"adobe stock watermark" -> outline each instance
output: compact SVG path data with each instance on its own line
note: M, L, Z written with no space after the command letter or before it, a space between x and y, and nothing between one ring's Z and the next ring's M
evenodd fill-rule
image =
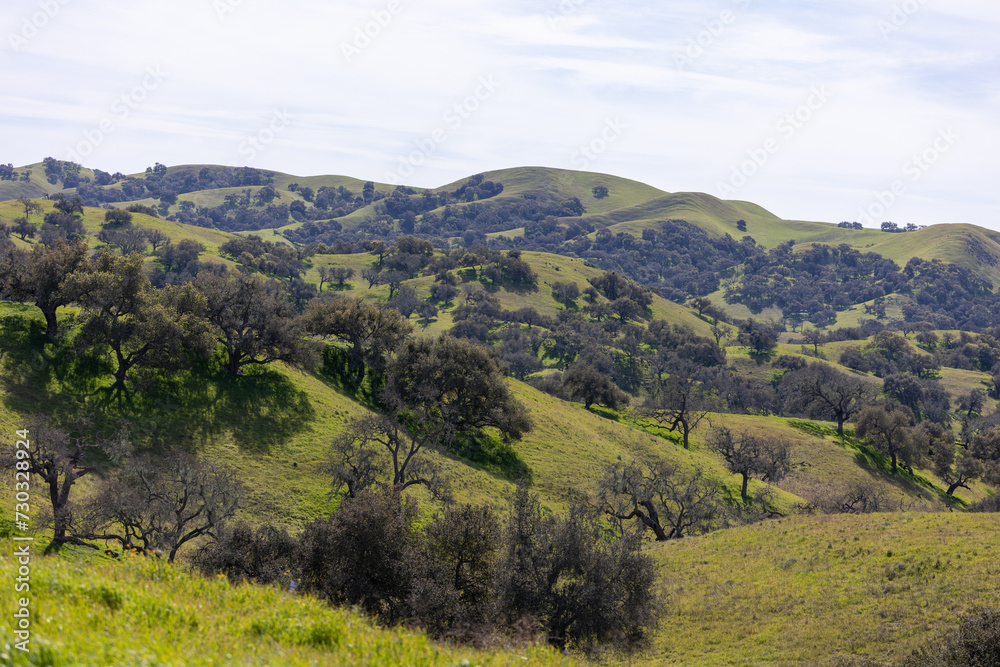
M33 12L30 16L25 16L22 20L19 32L8 32L8 39L12 49L16 52L25 46L41 32L59 13L64 5L70 4L71 0L39 0L38 5L38 11Z
M877 219L882 219L889 210L907 191L910 183L916 183L954 146L961 137L950 127L939 129L937 135L931 144L921 152L913 155L903 164L902 171L904 178L894 180L887 189L874 193L873 200L868 206L859 208L857 219L862 225L875 227Z
M397 0L389 0L384 9L375 10L371 11L371 19L362 26L356 26L352 41L340 43L341 52L348 63L370 46L377 37L391 24L393 20L403 9L401 2Z
M256 133L246 136L240 144L237 150L238 155L246 159L241 163L237 160L230 162L228 166L232 167L245 166L251 162L269 145L274 142L276 138L290 126L294 117L284 109L274 109L268 121Z
M15 447L15 517L14 525L20 534L11 536L14 543L13 555L16 560L16 577L14 581L13 592L24 597L13 596L16 608L12 615L13 648L28 653L31 640L31 598L26 596L30 593L32 562L30 544L33 540L32 536L26 534L31 530L31 471L32 449L28 429L16 430L17 441Z
M704 29L698 32L693 38L689 38L686 42L683 54L674 54L674 64L678 69L683 70L693 66L694 62L698 59L722 37L728 27L736 23L738 19L738 14L732 10L724 9L714 18L704 22ZM732 0L737 10L746 10L751 4L751 0Z
M437 127L415 143L415 147L408 154L398 156L396 170L386 174L386 182L395 185L400 185L433 157L450 136L448 131L455 132L494 95L501 85L492 74L479 77L477 84L472 93L449 107L442 115L443 125Z
M83 139L74 146L66 146L67 160L78 163L82 163L84 158L90 155L116 130L119 123L127 119L132 113L146 102L152 92L158 88L168 78L169 73L163 71L160 65L146 67L146 72L140 83L114 100L111 104L109 109L112 115L104 118L93 128L83 132Z
M226 15L236 10L243 2L243 0L213 0L213 7L219 19L224 21Z
M793 139L798 132L826 105L833 96L824 84L812 88L805 102L779 119L775 124L776 136L769 137L759 146L747 151L747 159L732 169L729 180L716 183L720 198L728 198L735 194L777 154L785 144Z
M606 118L603 127L597 135L587 143L579 147L577 151L571 156L571 163L580 170L585 171L619 139L630 126L617 116L613 118Z
M545 15L551 29L556 30L573 14L582 6L590 0L558 0L558 7L554 10L549 10Z
M894 5L889 17L878 20L877 26L883 38L888 39L890 35L900 30L909 22L911 18L921 10L928 0L904 0L904 2Z

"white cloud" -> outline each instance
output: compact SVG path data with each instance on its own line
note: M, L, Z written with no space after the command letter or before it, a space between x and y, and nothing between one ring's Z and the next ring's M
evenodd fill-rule
M439 185L484 169L531 164L572 167L573 155L610 118L620 117L629 127L590 168L642 180L668 191L715 191L720 180L775 132L778 121L801 106L814 86L827 85L834 96L762 166L737 194L789 218L841 220L896 178L906 160L944 126L953 125L964 137L890 212L897 222L967 221L1000 228L991 161L1000 144L1000 88L994 75L1000 54L995 38L1000 16L987 1L926 2L885 37L878 27L902 0L850 0L834 5L687 0L652 6L596 0L486 1L473 4L456 0L357 0L332 4L269 0L218 0L233 9L219 16L216 0L179 0L169 3L68 0L19 50L0 48L6 90L0 98L2 161L28 164L48 155L60 157L108 114L112 102L141 82L146 67L161 67L171 75L92 152L95 167L136 172L155 162L231 162L244 138L258 131L275 109L287 109L295 121L253 159L255 165L299 174L338 173L379 180L440 126L448 133L411 177L417 186ZM456 127L449 126L444 114L471 95L484 75L501 85ZM39 9L38 0L10 1L4 35L17 34ZM682 68L675 58L701 39L701 52ZM344 45L360 51L348 57Z

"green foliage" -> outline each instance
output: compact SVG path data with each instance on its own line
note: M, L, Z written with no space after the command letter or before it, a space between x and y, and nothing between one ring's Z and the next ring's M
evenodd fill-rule
M793 419L786 420L789 425L802 431L816 435L820 437L838 437L837 430L832 427L810 421Z
M534 476L531 468L521 457L511 444L493 436L486 432L461 434L457 439L453 450L455 454L472 463L482 467L486 470L513 482L521 481L530 485Z

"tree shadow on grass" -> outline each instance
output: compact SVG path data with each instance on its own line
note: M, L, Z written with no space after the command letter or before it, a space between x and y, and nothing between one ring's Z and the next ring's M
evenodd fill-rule
M449 452L465 461L470 462L493 474L509 481L522 481L530 485L533 479L533 473L530 467L520 456L511 444L481 431L459 435Z
M247 370L244 375L233 376L217 365L180 372L159 382L136 403L137 411L145 420L136 427L143 429L145 437L195 447L231 434L236 445L246 452L267 453L308 427L317 416L307 393L297 388L291 380L277 370L257 367Z
M94 355L74 349L65 335L53 340L44 334L41 323L32 318L13 314L0 320L0 361L3 371L0 375L0 384L4 391L4 404L13 411L23 414L42 412L59 421L73 420L81 416L88 416L87 406L106 383L105 377L110 376L112 369L108 362Z
M930 500L936 497L949 505L962 506L965 502L953 496L948 496L944 490L937 487L929 480L919 474L912 474L899 465L894 473L892 469L890 457L866 445L858 443L852 443L855 450L854 460L857 465L872 475L895 487L905 495L911 495L923 500Z
M208 442L231 435L238 446L249 452L265 453L307 428L316 416L307 393L297 388L290 378L271 368L254 367L237 377L226 372L218 358L194 364L191 368L173 371L149 370L130 372L131 381L123 385L113 383L111 364L101 356L76 352L65 337L53 342L43 333L38 322L19 314L0 319L0 358L4 371L0 378L5 404L10 410L23 414L43 412L59 423L86 417L99 429L114 429L127 421L133 439L139 446L181 446L193 450Z
M323 361L314 371L315 376L328 386L347 398L375 411L379 411L383 409L378 393L381 388L382 382L376 377L376 373L372 368L367 368L366 376L360 387L356 387L349 369L349 357L348 352L345 348L328 342L323 349Z

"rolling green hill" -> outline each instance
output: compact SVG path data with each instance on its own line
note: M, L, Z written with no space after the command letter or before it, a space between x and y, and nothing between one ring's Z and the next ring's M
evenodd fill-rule
M519 167L483 172L484 179L503 183L504 191L489 202L496 204L528 197L545 200L564 200L576 196L586 208L583 218L600 228L640 235L644 229L656 229L662 221L680 219L700 227L712 236L733 235L736 239L747 233L766 249L791 240L804 247L816 243L835 245L845 243L857 249L875 251L903 266L912 257L953 262L969 268L1000 284L1000 233L966 224L933 225L917 232L889 234L874 229L856 230L840 228L831 223L782 220L753 202L725 201L704 193L668 193L647 184L606 174L540 167ZM365 181L351 177L331 175L299 176L278 172L269 172L285 204L301 200L301 196L286 189L292 182L314 188L343 186L357 193ZM42 163L19 168L32 168L31 182L7 181L0 183L0 201L25 196L39 198L63 190L45 181ZM170 210L175 211L181 202L190 201L199 206L218 206L227 194L241 192L244 188L223 188L184 193ZM346 229L352 229L375 213L372 204L339 219ZM167 174L193 175L205 167L219 168L214 165L180 165L167 168ZM262 231L265 237L279 240L281 230L299 227L301 223L292 223L275 231ZM430 189L434 192L451 191L463 184L465 179ZM595 186L608 187L607 198L596 199L591 192ZM395 186L376 182L376 190L391 192ZM746 233L736 229L738 219L747 222ZM493 235L518 236L519 229ZM81 175L92 176L93 172L83 168ZM154 204L152 199L142 199L141 203ZM64 190L70 197L75 190Z
M331 438L348 418L367 411L323 377L285 369L262 372L236 382L217 374L207 383L184 373L147 404L137 404L126 417L139 420L191 420L191 436L240 468L247 476L287 492L261 494L267 515L277 511L298 525L329 509L326 479L316 471ZM618 424L511 380L531 408L538 427L519 445L518 454L546 503L560 507L568 489L588 491L603 464L635 452L705 457L701 450L708 424L695 431L693 453L675 452L669 441L648 434L628 420ZM877 466L856 450L820 432L807 433L775 418L721 415L708 420L727 425L736 424L789 440L796 448L796 460L804 462L780 487L792 494L785 503L816 502L824 496L844 492L851 484L873 477L886 490L917 507L941 507L940 496L920 483L880 478ZM495 293L504 309L531 307L550 319L564 308L550 292L554 281L573 281L582 287L603 272L578 259L545 253L527 252L522 255L539 275L538 289L511 291L500 287ZM468 490L470 500L500 499L514 481L478 464L442 454L441 461L457 475L457 487ZM219 255L218 248L231 234L145 216L135 215L135 225L162 230L171 240L195 239L207 245L202 259L234 266L233 260ZM353 268L356 276L347 282L351 292L377 301L388 298L388 286L367 287L359 273L377 262L370 254L316 255L304 278L315 284L320 266ZM4 421L10 422L46 401L55 408L72 393L68 388L35 388L19 385L2 400L8 408ZM688 326L700 336L709 336L710 324L688 308L656 296L651 307L652 316ZM985 373L944 369L942 381L953 398L978 386L988 377ZM768 380L772 370L751 360L741 347L729 347L730 365L745 376ZM450 308L444 308L428 327L414 321L418 335L438 335L451 327ZM104 218L101 209L86 208L83 222L89 234L95 234ZM709 457L696 465L711 469L718 480L729 478L718 458ZM427 276L406 281L425 299L433 277ZM17 202L0 202L0 219L15 215ZM971 493L958 492L970 502L984 497L985 488L974 484ZM272 396L239 421L234 417L270 392ZM863 342L830 344L823 349L835 360L844 346ZM64 404L65 415L86 406L73 401ZM799 345L782 345L779 353L798 354ZM173 406L157 418L157 405ZM922 470L923 479L933 481L933 475ZM35 318L34 308L20 311ZM41 202L50 211L52 202ZM249 515L260 515L255 507Z
M44 558L37 552L32 560L30 652L23 652L9 646L0 653L0 665L157 665L165 667L207 667L219 665L347 666L378 665L434 666L443 665L572 665L580 663L544 645L478 650L432 642L423 634L403 629L384 629L354 610L333 608L316 599L293 595L274 587L230 584L225 578L207 578L137 556L120 563L76 553L77 558ZM17 577L15 560L7 553L0 556L0 573L9 578ZM13 616L15 597L5 594L2 605L5 631Z

